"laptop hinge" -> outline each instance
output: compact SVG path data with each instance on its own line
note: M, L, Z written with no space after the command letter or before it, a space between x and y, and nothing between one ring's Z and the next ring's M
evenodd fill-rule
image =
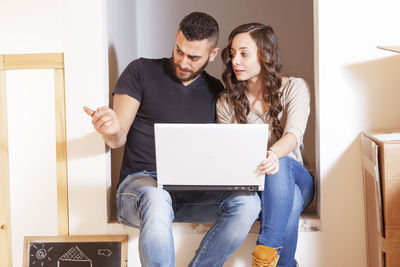
M257 185L222 185L224 186L212 185L209 186L205 185L162 185L158 187L160 187L168 191L210 191L214 190L225 191L259 191L259 186Z

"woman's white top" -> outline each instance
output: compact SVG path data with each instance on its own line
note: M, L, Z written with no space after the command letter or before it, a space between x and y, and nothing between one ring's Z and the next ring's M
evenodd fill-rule
M282 126L284 129L283 135L291 133L296 137L297 145L295 149L287 155L302 163L303 163L302 151L303 145L303 137L307 124L308 117L310 112L310 91L306 82L301 78L289 77L288 82L281 88L282 94L281 99L283 108L278 117ZM237 123L234 118L234 111L228 106L227 102L226 95L221 95L216 104L217 120L218 123ZM278 139L274 136L272 129L272 120L268 112L263 114L259 114L254 111L250 110L247 119L249 124L258 124L265 123L269 124L269 132L268 147L272 146Z

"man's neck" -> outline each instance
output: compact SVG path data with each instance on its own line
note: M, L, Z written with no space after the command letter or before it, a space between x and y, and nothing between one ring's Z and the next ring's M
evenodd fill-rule
M189 85L199 78L201 74L199 74L199 75L192 79L187 81L181 81L184 86L188 86Z

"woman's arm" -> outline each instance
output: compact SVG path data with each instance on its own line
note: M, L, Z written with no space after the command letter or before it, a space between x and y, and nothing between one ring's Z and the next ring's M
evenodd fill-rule
M298 78L293 81L291 86L287 90L283 92L285 100L285 104L287 111L286 123L284 126L284 132L281 138L272 145L268 150L267 157L260 165L260 169L263 173L270 174L274 174L279 171L279 159L291 153L297 146L301 145L303 136L307 123L308 117L310 110L309 104L310 100L309 89L306 83L303 79Z
M295 136L291 133L287 133L271 146L267 151L267 156L265 160L261 163L259 167L261 172L265 174L276 174L279 170L279 159L287 155L294 150L297 145L297 141Z
M295 136L291 133L289 132L283 136L268 149L271 150L276 154L278 158L281 158L287 155L295 149L297 145L297 141Z

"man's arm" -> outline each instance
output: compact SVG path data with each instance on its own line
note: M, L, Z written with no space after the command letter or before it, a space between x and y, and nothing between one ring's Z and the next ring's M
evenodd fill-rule
M106 106L98 108L94 111L87 107L84 107L85 112L92 117L92 123L98 133L102 134L104 140L108 146L114 149L121 147L125 144L128 132L134 120L140 105L139 101L132 97L124 94L115 94L113 102L114 110Z

